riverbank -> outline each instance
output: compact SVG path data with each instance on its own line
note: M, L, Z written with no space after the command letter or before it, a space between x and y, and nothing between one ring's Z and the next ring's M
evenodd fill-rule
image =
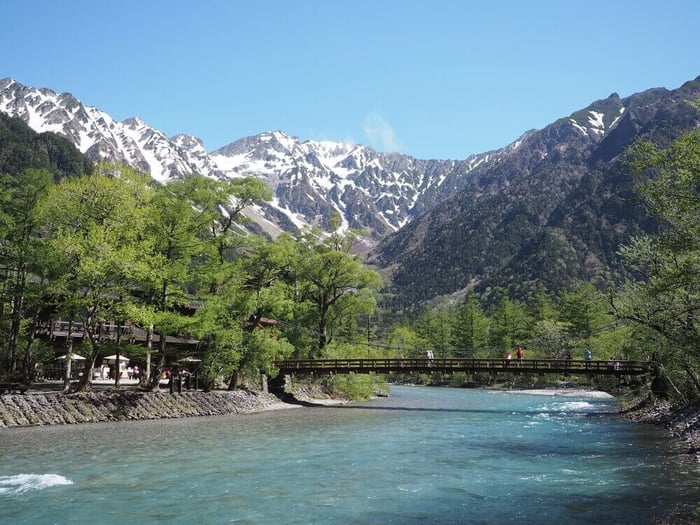
M166 392L111 391L68 394L54 393L32 393L0 396L0 428L27 426L58 425L136 420L144 420L252 413L267 410L290 408L296 405L285 403L272 394L240 390L235 391L187 392L173 395Z
M648 399L641 402L633 403L630 407L625 409L621 412L624 417L635 422L651 424L665 428L673 438L679 442L685 452L695 455L696 459L700 464L700 401L697 400L681 408L674 409L668 401Z

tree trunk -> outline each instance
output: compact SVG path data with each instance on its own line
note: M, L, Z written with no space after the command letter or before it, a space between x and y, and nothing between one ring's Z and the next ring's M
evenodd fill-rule
M86 360L83 370L83 374L80 378L75 388L75 392L82 392L89 391L91 386L91 377L95 362L99 353L99 346L93 342L92 346L93 346L91 354Z
M319 338L318 342L319 346L318 351L319 353L318 358L322 357L323 353L323 350L327 344L327 320L325 316L326 315L322 315L319 324Z
M83 321L83 341L89 339L92 347L91 355L86 359L82 377L80 379L75 389L76 392L82 392L90 390L92 379L92 371L101 348L102 336L101 330L102 326L100 323L98 330L97 338L95 338L94 332L88 331L88 327L92 326L90 320L88 319Z
M700 392L700 379L690 363L685 362L683 367L690 379L693 385L696 392Z
M7 297L9 289L8 283L9 277L9 268L5 266L2 282L2 290L0 290L0 320L4 321L5 315L5 298ZM12 371L15 365L15 356L13 350L9 347L9 340L4 352L7 356L7 361L3 362L0 361L0 366L5 366L7 370Z
M18 350L22 316L22 310L24 302L23 292L24 288L22 274L17 269L17 281L13 293L11 311L11 319L8 343L9 354L11 357L11 372L17 372L19 357L17 350Z
M147 349L146 354L146 366L145 371L142 372L141 377L141 386L148 387L151 375L151 367L152 345L153 324L150 324L146 331L146 345Z
M70 380L72 369L72 355L73 345L72 330L73 322L71 318L68 325L67 345L66 364L66 368L64 374L64 379L63 392L68 393L70 389Z
M24 358L23 374L27 379L34 380L36 374L35 371L33 353L33 344L35 340L39 322L40 308L37 307L31 322L27 339L27 346Z
M234 370L231 377L229 382L228 389L230 391L235 390L238 386L238 379L239 377L238 370Z
M120 358L121 356L120 352L121 336L121 325L119 321L117 321L117 325L116 344L116 350L115 369L116 367L115 376L115 388L119 388L120 384L121 376L121 362Z
M148 391L156 391L159 389L160 377L165 369L166 359L166 338L165 334L161 333L159 340L159 353L160 355L157 366L156 366L150 379L150 383L148 386Z

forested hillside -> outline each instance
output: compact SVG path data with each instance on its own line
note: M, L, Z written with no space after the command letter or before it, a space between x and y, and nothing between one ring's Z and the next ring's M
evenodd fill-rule
M635 181L623 157L624 149L639 139L664 147L683 133L700 126L700 112L694 103L700 96L700 80L694 80L675 90L654 89L623 99L614 94L525 137L515 150L488 169L474 174L466 187L384 240L371 258L381 268L386 268L391 280L392 309L411 309L427 300L472 289L489 294L494 288L505 287L516 297L525 298L540 284L553 293L566 289L580 279L600 285L615 283L625 276L617 253L620 245L637 235L654 231L655 223L647 216L633 192Z
M6 174L17 175L27 168L48 169L53 173L55 180L68 176L91 172L92 163L85 158L70 141L53 133L44 133L38 134L20 119L11 117L4 113L0 112L0 173Z

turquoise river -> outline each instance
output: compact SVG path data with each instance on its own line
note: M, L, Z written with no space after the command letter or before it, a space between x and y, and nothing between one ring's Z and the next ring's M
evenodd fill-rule
M672 505L695 498L700 488L699 466L678 451L660 429L618 419L614 400L579 397L546 396L447 388L392 387L390 397L341 407L305 407L225 417L7 429L0 430L0 524L363 524L651 524Z

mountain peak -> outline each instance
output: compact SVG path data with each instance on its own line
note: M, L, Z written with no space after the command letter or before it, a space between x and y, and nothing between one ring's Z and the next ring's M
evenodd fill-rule
M130 127L135 128L146 126L145 122L139 117L137 116L133 116L135 117L130 117L122 121L122 123Z

